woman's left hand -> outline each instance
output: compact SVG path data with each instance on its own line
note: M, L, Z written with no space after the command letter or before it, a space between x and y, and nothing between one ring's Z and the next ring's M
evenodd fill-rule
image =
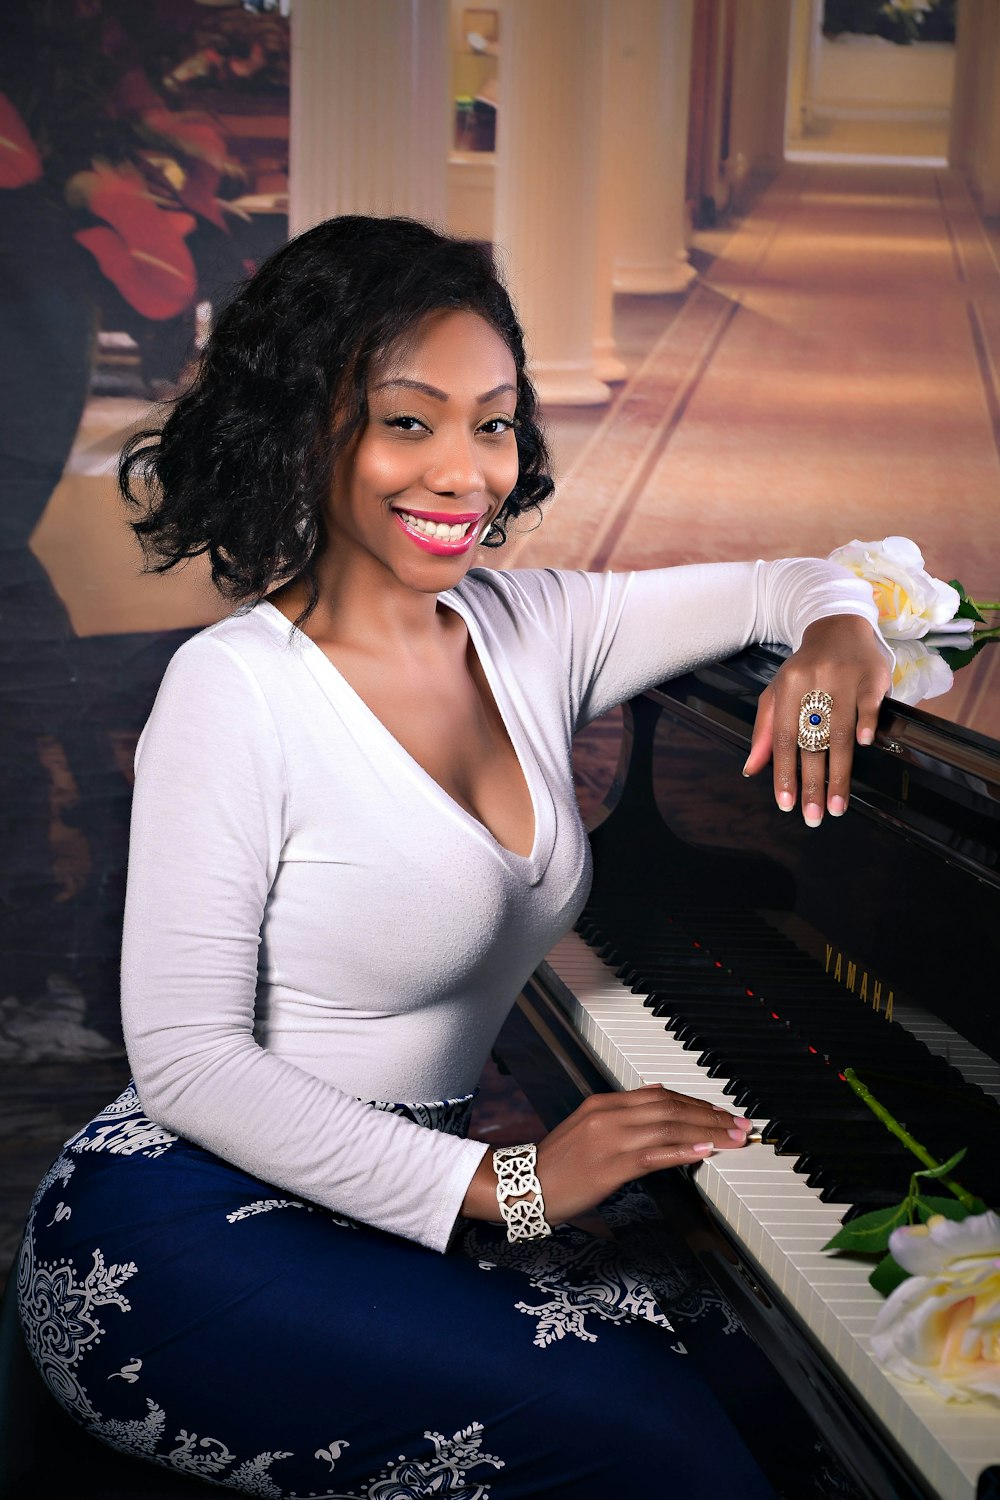
M854 742L867 746L874 738L879 708L892 680L889 664L868 621L861 616L839 615L817 620L804 631L801 647L781 666L772 683L761 693L745 775L756 775L773 758L774 793L780 809L791 812L799 799L799 762L801 757L801 807L806 824L813 827L820 825L825 810L838 817L847 809ZM819 689L832 697L829 752L798 749L799 716L803 695Z

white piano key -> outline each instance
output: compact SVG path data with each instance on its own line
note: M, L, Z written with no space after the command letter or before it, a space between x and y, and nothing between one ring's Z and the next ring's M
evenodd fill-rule
M712 1203L749 1258L782 1293L859 1394L943 1500L974 1500L977 1476L987 1464L1000 1462L1000 1424L986 1403L955 1405L899 1381L872 1360L867 1339L883 1299L868 1285L868 1264L851 1263L820 1248L840 1227L845 1205L825 1204L793 1169L793 1157L777 1157L772 1147L762 1144L714 1154L691 1174L699 1192ZM637 994L633 994L574 932L554 947L539 974L617 1087L630 1088L653 1081L732 1110L725 1079L710 1079L692 1051L683 1048ZM896 1007L898 1021L914 1020L913 1030L930 1046L1000 1098L997 1065L947 1028L942 1033L926 1015Z

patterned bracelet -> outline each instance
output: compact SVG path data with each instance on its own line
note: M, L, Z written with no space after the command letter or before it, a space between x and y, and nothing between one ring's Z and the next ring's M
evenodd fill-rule
M542 1238L551 1235L552 1230L545 1218L545 1207L540 1183L536 1175L536 1148L532 1143L496 1149L491 1160L497 1176L497 1199L502 1217L507 1227L507 1237L509 1242Z

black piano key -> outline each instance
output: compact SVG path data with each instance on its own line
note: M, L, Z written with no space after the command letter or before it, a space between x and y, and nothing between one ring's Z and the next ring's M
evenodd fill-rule
M850 1127L838 1120L813 1121L806 1127L797 1126L789 1130L770 1134L766 1137L780 1155L799 1155L814 1151L835 1155L845 1149L866 1148L873 1143L881 1149L891 1150L895 1154L907 1153L901 1142L895 1142L880 1122L870 1115L868 1121L860 1120L851 1123Z
M688 996L706 999L714 997L725 998L746 998L743 987L728 978L713 971L705 971L700 973L690 972L669 977L661 975L654 981L649 981L644 977L629 985L632 993L655 996L657 1000L667 998Z
M774 1035L745 1033L741 1036L719 1040L708 1027L704 1033L697 1033L705 1036L704 1053L698 1060L705 1066L729 1067L731 1075L741 1068L759 1066L762 1060L770 1065L790 1067L794 1064L806 1069L828 1066L821 1056L809 1052L799 1037L787 1032ZM693 1050L693 1036L687 1050Z
M905 1173L905 1165L892 1157L881 1158L875 1153L832 1160L810 1161L809 1169L800 1171L807 1185L820 1193L829 1192L839 1195L847 1202L856 1201L856 1196L868 1190L884 1192L891 1200L894 1194L897 1203L902 1199L905 1188L900 1187L901 1170Z
M870 1186L853 1186L849 1188L835 1181L818 1190L820 1201L854 1208L857 1213L870 1212L891 1207L900 1200L899 1190Z
M762 1021L758 1026L745 1025L717 1026L699 1019L679 1021L667 1028L676 1040L690 1049L697 1045L705 1049L716 1046L721 1050L736 1049L779 1048L789 1044L798 1054L806 1050L801 1040L788 1031Z

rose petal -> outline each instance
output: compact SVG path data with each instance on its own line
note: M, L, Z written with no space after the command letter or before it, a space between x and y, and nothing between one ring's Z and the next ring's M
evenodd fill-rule
M1000 1215L991 1211L969 1216L961 1220L943 1219L932 1226L926 1234L914 1234L905 1227L893 1231L889 1241L889 1249L894 1259L913 1276L935 1276L950 1262L959 1259L993 1258L1000 1256Z

